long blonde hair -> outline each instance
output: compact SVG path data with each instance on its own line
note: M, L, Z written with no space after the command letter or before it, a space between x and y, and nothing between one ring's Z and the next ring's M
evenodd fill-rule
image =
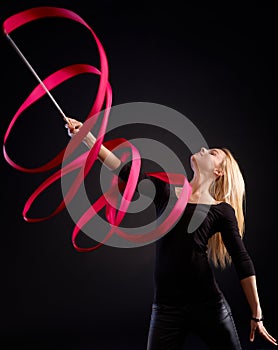
M210 193L217 201L226 202L230 204L234 208L236 217L238 222L239 233L243 238L245 226L244 212L245 198L245 185L242 173L237 162L231 153L227 148L221 148L226 156L221 165L224 174L216 179L210 187ZM210 238L208 245L208 255L214 265L214 266L224 268L231 263L231 258L226 249L219 231Z

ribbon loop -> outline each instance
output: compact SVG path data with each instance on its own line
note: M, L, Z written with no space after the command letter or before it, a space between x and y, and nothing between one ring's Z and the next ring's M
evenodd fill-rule
M112 89L108 80L109 71L107 58L102 44L90 26L77 14L67 9L52 7L37 7L15 14L4 21L3 30L6 35L33 21L50 17L66 18L77 22L86 27L92 35L97 46L100 58L100 69L87 64L74 64L58 70L50 75L37 85L15 113L8 127L4 137L3 153L6 160L10 165L20 171L30 173L46 172L56 167L61 167L57 171L46 179L31 195L26 202L22 215L27 222L37 222L46 220L60 213L72 200L97 159L102 144L112 152L116 148L130 147L130 153L126 153L121 156L122 163L131 153L132 164L129 176L124 191L118 212L113 205L117 203L117 179L114 174L109 190L93 203L77 222L72 233L72 243L75 249L80 252L87 252L100 248L113 234L117 234L125 239L137 242L146 243L161 236L175 224L181 215L187 203L191 193L191 188L186 178L181 174L157 172L147 174L172 184L181 185L183 189L172 211L160 226L147 234L129 235L118 228L126 214L135 191L141 166L141 159L140 154L136 147L126 139L120 138L104 142L104 137L112 104ZM67 147L61 151L51 160L47 163L35 168L28 168L18 164L7 154L6 145L8 138L18 118L22 116L23 112L47 93L59 85L80 74L96 74L100 76L98 89L92 107L87 116L84 125L71 141ZM27 215L36 199L49 187L64 176L79 169L79 171L70 188L59 205L48 216L33 218ZM84 226L105 206L107 220L112 227L103 240L93 247L81 248L76 243L77 236ZM63 167L61 162L71 155L95 124L100 116L101 109L104 109L103 118L100 129L93 147Z

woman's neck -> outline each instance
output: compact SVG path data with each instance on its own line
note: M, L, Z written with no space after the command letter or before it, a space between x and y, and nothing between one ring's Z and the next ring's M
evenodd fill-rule
M211 203L215 202L215 200L211 195L209 190L212 183L213 179L209 178L206 177L201 174L195 175L194 173L194 176L190 183L192 190L192 191L189 202L196 202Z

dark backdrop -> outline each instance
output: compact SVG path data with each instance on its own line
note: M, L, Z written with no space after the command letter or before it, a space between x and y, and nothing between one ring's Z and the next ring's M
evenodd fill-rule
M210 146L227 146L239 160L246 182L247 191L245 243L255 263L258 279L258 285L266 326L270 333L277 337L277 230L275 226L277 205L276 166L277 157L276 108L277 91L274 70L277 60L277 6L242 8L236 5L223 8L181 6L180 2L156 3L152 2L86 1L5 1L0 4L1 22L15 13L36 6L53 6L67 8L79 14L93 29L102 43L108 58L114 105L131 102L153 102L171 107L188 117L201 132ZM143 247L128 249L105 246L91 253L79 253L71 245L71 234L74 224L66 211L43 223L28 223L22 219L22 210L28 197L45 178L47 174L26 174L13 169L1 156L2 235L1 244L1 343L7 342L3 349L22 349L25 345L32 349L126 349L145 350L153 291L152 282L154 248L152 244ZM99 59L94 42L83 27L73 22L58 19L39 21L15 32L13 38L42 78L64 66L75 63L89 63L99 68ZM18 122L7 145L8 154L17 162L28 167L39 166L54 157L68 142L62 119L47 96L28 110ZM2 138L13 115L37 83L20 58L2 34L1 39L1 132ZM219 282L231 305L245 349L268 349L273 348L257 336L255 343L249 344L249 310L233 268L216 272ZM83 120L91 108L98 81L96 77L77 77L58 88L55 96L66 113ZM36 208L43 216L54 206L59 194L59 185L54 191L40 201ZM203 345L192 336L188 341L190 349L203 349ZM80 245L92 245L93 241L80 238Z

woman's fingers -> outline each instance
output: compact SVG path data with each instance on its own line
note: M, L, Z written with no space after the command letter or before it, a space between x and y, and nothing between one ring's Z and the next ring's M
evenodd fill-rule
M251 327L250 337L250 341L253 341L255 337L255 331L257 331L260 335L261 336L271 343L277 346L277 342L275 338L271 335L270 335L266 329L263 324L258 324L257 327Z
M71 133L76 134L79 130L82 125L82 123L77 120L72 118L68 118L68 122L66 127L70 130Z
M75 134L79 131L80 128L83 124L77 120L72 118L68 118L68 122L65 126L67 129L68 127L68 132L70 136L74 135Z

